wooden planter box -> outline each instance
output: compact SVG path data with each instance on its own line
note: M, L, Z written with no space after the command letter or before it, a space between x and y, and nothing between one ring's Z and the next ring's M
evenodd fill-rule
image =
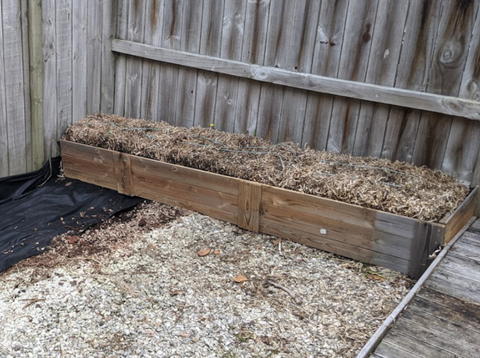
M65 176L115 190L126 195L137 196L193 210L237 225L242 228L287 239L360 261L393 269L418 279L431 261L429 257L439 246L448 242L473 215L477 193L476 187L457 210L437 223L423 221L301 193L189 168L77 143L62 141L61 146Z

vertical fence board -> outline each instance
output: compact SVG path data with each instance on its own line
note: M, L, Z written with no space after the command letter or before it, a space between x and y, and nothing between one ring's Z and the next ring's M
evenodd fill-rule
M7 105L6 98L5 77L6 65L4 61L4 57L0 55L0 152L5 154L0 156L0 177L6 176L9 174L8 155L8 143L7 120ZM3 54L4 48L4 43L3 26L0 26L0 50ZM3 19L3 6L1 1L0 4L0 19Z
M202 19L202 26L200 38L200 54L219 57L221 49L222 22L217 19L223 19L224 5L224 1L204 0ZM210 123L215 123L214 119L215 117L214 113L215 111L218 75L207 71L198 71L197 83L196 102L194 125L197 126L208 127Z
M125 114L127 117L140 118L141 114L142 75L143 60L141 58L127 57L126 68L125 97ZM144 39L144 33L146 20L145 1L133 1L129 9L128 22L127 39L136 42L142 42Z
M26 138L31 136L27 131L25 109L29 104L28 98L25 98L24 86L26 85L26 78L24 78L22 28L22 22L26 21L23 14L20 1L4 1L2 8L3 34L3 58L6 69L4 75L5 87L7 134L8 138L7 145L7 150L9 169L9 174L17 174L25 172L27 168L27 156L26 148L29 144Z
M462 75L466 62L468 50L478 8L478 2L474 1L468 2L456 2L446 2L440 22L438 35L434 52L433 63L427 88L428 92L446 95L455 96L459 94ZM415 144L413 162L418 165L426 165L436 168L440 168L442 164L452 121L452 117L448 115L441 115L425 112L422 116Z
M103 0L101 9L102 13L102 29L101 33L102 49L101 59L100 106L100 112L105 113L112 113L114 105L114 57L111 51L111 40L113 32L115 28L114 16L117 2L114 0Z
M313 54L317 32L316 29L318 24L319 2L303 1L298 1L295 5L290 33L290 39L287 52L286 69L291 71L298 72L310 73L312 68ZM296 143L301 143L302 139L306 110L307 98L307 92L286 88L284 92L282 114L280 124L278 141L292 141Z
M393 86L395 81L396 73L404 31L406 18L408 11L408 2L404 1L387 0L379 2L377 17L372 39L372 46L369 58L366 76L366 82L378 84L386 86ZM382 151L383 140L385 136L385 130L390 109L389 105L367 102L362 102L361 108L358 117L357 127L354 141L353 154L361 156L375 156L379 157Z
M295 2L283 0L270 3L267 34L264 61L263 65L285 69L286 67L290 30L293 22L292 16L294 8ZM258 123L257 124L257 134L261 136L276 142L278 139L283 103L284 88L279 86L263 85L261 88Z
M428 81L429 72L433 58L433 54L442 8L442 1L419 2L411 0L405 27L405 33L398 66L395 87L421 91L425 91ZM412 162L416 135L420 121L421 111L402 108L392 107L389 116L381 156L393 159Z
M140 114L141 118L156 121L160 121L158 106L158 102L162 100L158 96L160 73L162 68L162 64L153 62L148 60L143 61L141 99ZM164 0L147 0L145 6L147 16L145 18L144 43L155 46L161 46L162 41L163 17Z
M349 0L340 0L338 1L322 1L319 18L312 68L311 73L326 76L337 77L340 64L340 57L344 36L345 24ZM325 95L311 92L308 96L302 140L302 144L308 144L312 147L324 151L327 147L328 136L331 120L332 109L334 97L330 95Z
M102 49L102 41L101 37L102 31L102 0L88 0L88 4L87 15L88 13L87 24L87 69L86 73L87 79L87 114L100 113L101 87L101 71L102 59L101 55Z
M57 95L56 99L57 103L57 110L56 115L57 119L56 138L60 138L65 130L72 122L72 60L71 56L72 42L72 28L71 24L72 18L72 0L57 0L55 4L56 19L55 23L56 39L56 61Z
M245 30L243 34L243 40L241 58L242 62L257 64L263 63L264 59L266 40L268 21L269 2L265 0L247 1L245 20ZM248 133L252 135L257 135L257 124L261 89L262 85L260 83L241 78L239 81L236 101L237 105L234 133Z
M244 32L246 8L246 3L233 0L226 0L224 10L220 57L235 60L240 60L242 55L242 47ZM235 120L237 108L239 78L225 75L219 75L217 86L217 94L215 110L216 128L226 131L233 132L235 128Z
M87 112L87 54L86 50L87 42L87 1L73 1L72 4L72 95L73 99L72 108L72 120L75 122L85 117Z
M125 111L125 93L126 71L126 64L127 60L125 56L118 56L115 61L115 84L114 107L114 113L118 115L124 115ZM117 16L116 23L116 37L122 39L127 39L128 17L130 1L124 0L119 0L116 15Z
M378 0L365 0L365 2L350 2L345 27L345 32L338 74L339 78L363 82L365 81L367 67L372 41L371 41L374 29ZM358 100L336 97L334 101L332 112L332 121L330 126L327 150L335 152L351 153L353 149L353 144L361 102Z
M43 25L42 30L43 54L44 64L44 114L45 122L44 126L45 144L45 154L46 158L51 157L57 153L56 137L57 133L57 121L56 117L57 111L57 94L56 47L56 36L55 27L56 17L54 0L44 0L42 3L42 21Z
M193 126L195 113L196 98L197 76L198 70L186 68L179 71L178 76L178 93L176 107L176 111L175 125L180 126L189 127ZM183 5L183 20L182 24L180 50L193 53L199 53L200 47L200 38L202 26L202 22L203 0L199 1L185 1Z

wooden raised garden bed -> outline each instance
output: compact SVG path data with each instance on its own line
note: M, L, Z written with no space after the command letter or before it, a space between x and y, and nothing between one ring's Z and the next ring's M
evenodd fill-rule
M144 198L197 211L215 218L233 223L244 229L274 235L367 263L388 267L418 279L432 261L429 257L439 246L448 242L473 215L477 193L476 187L457 209L437 223L419 220L297 192L194 169L82 144L61 140L62 156L65 176L115 190L121 193Z

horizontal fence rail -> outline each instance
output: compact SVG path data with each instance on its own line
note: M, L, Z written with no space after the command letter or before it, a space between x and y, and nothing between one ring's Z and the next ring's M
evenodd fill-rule
M198 54L191 53L153 46L120 39L112 39L112 51L123 54L208 71L232 76L241 77L274 84L322 93L404 107L463 117L475 120L480 120L480 102L462 98L415 91L329 77L289 71L267 66L263 66Z

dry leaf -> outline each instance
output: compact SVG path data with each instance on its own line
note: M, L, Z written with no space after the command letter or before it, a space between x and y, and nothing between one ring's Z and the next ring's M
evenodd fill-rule
M217 250L214 250L213 254L215 255L219 255L220 254L220 250L216 249Z
M207 249L203 249L197 252L198 256L203 257L208 255L211 251L211 249L205 248Z
M243 275L239 273L236 277L233 278L234 282L238 283L242 283L248 281L248 279Z

